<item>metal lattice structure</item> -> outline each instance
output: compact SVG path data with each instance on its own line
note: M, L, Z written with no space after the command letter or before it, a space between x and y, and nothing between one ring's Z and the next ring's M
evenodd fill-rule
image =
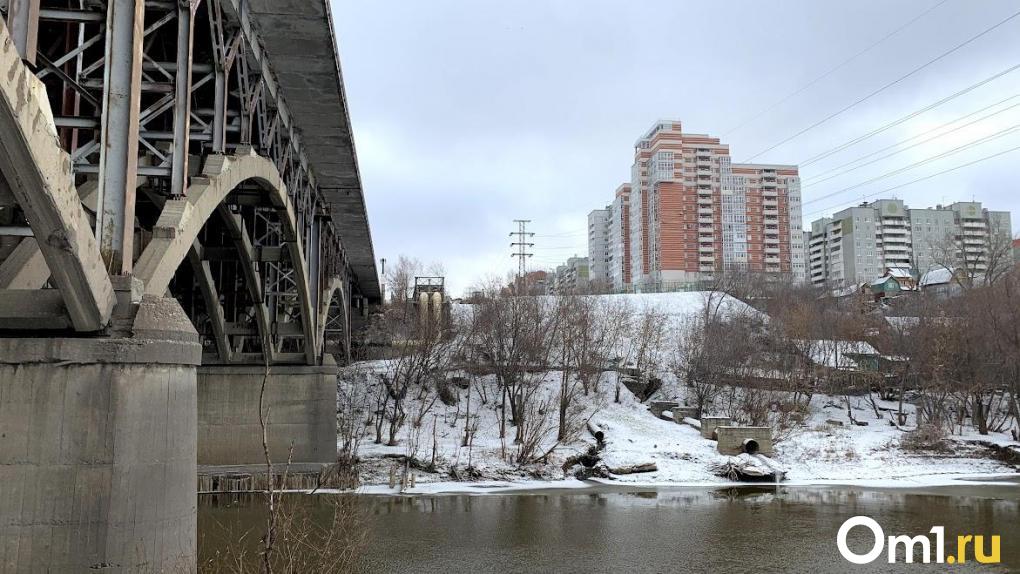
M146 294L176 296L204 339L207 363L317 363L323 352L348 352L351 309L379 299L379 289L327 1L295 0L286 16L275 14L269 0L0 0L6 30L0 32L10 58L3 60L4 106L0 106L4 129L21 136L1 145L0 231L0 328L72 329L81 332L101 332L112 324L113 287L121 276L142 280ZM284 49L287 33L317 35L308 62L335 61L335 77L303 76ZM17 301L31 290L45 308L33 310L37 322L19 316ZM76 238L74 252L52 248L53 236ZM280 28L282 17L308 29ZM48 161L67 167L53 178ZM301 101L301 108L290 108L288 97ZM276 46L280 54L269 54L266 45ZM32 191L33 178L45 183Z

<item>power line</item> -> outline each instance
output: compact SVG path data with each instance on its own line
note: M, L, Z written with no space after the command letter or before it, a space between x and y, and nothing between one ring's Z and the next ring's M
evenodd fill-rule
M781 105L790 99L800 94L817 83L831 75L859 57L870 51L887 40L910 26L917 21L947 2L949 0L942 0L879 39L862 50L856 53L794 91L722 134L725 137L757 119Z
M1020 68L1020 64L1016 64L944 98L881 126L867 133L798 163L802 167L810 165L890 129L939 106L1010 73Z
M568 244L557 244L555 245L545 245L539 246L534 249L538 250L559 249L586 249L588 245Z
M1005 136L1020 130L1020 123L1009 127L989 135L914 163L904 166L862 182L827 194L802 203L802 205L806 205L839 195L846 192L904 172L926 164L955 154L965 150Z
M1019 150L1020 146L1016 146L972 161L901 184L894 186L869 194L862 196L862 199L872 198L907 186L952 172L991 159ZM828 212L841 207L855 203L856 200L849 202L844 202L837 204L812 212L805 214L805 217Z
M550 238L561 238L568 237L585 236L588 234L585 232L563 232L565 233L549 234L536 234L535 237Z
M888 154L883 155L872 160L855 166L826 177L818 179L823 175L855 163L896 147L966 118L989 108L1020 96L1016 94L1004 100L975 112L948 122L907 139L896 143L826 171L811 179L811 181L802 185L801 189L822 183L883 160L956 132L960 130L1017 107L1020 107L1020 103L1010 106L954 128L920 141Z
M1020 10L954 47L894 80L873 91L867 95L842 108L781 141L757 153L746 160L748 162L786 143L823 124L873 97L889 88L898 84L904 80L989 33L1020 15Z
M1016 98L1020 96L1020 94L1016 94L972 112L949 121L911 137L862 156L819 173L805 179L809 181L817 180L820 177L837 170L873 156L928 134L997 106ZM982 120L997 114L1002 113L1015 106L1010 107L1000 110L982 118Z

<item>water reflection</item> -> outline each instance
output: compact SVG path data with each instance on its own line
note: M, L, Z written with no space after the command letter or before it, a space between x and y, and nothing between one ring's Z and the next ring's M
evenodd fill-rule
M874 517L890 535L927 533L934 525L946 526L948 553L955 553L955 534L1002 535L1002 566L994 567L969 564L952 566L953 572L1004 572L1020 568L1020 487L1004 486L965 486L909 492L855 488L757 487L714 489L675 489L622 492L551 492L525 495L398 497L364 497L359 500L371 529L371 539L360 564L364 572L674 572L678 571L751 573L774 572L919 572L914 565L878 563L865 567L853 566L842 559L835 546L836 531L845 519L858 514ZM201 498L200 531L213 524L258 525L260 498L209 495ZM302 504L319 505L323 495L301 496ZM862 537L851 540L851 547L863 548ZM948 567L932 565L919 570L938 571ZM209 553L208 541L199 550Z

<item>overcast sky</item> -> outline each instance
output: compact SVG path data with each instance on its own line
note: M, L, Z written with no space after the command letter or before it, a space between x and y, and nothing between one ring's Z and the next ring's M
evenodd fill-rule
M634 143L657 119L680 119L687 132L712 134L729 144L734 161L746 160L888 84L1020 10L1014 0L710 1L398 1L332 0L351 116L377 257L395 261L400 254L444 264L454 296L485 276L513 270L508 237L514 218L532 219L536 246L531 268L551 268L573 254L586 255L586 214L610 202L616 187L629 179ZM1020 216L1020 149L941 176L883 193L888 188L1020 146L1020 130L1001 132L1020 125L1020 70L1014 71L823 160L807 164L807 160L1020 63L1020 20L1019 16L888 89L802 135L755 158L759 162L802 164L804 224L867 198L898 197L917 207L973 199ZM829 170L987 107L984 111L867 159L882 159L826 181L816 181L848 169ZM862 183L987 136L995 139L871 183ZM915 21L793 97L788 96L917 17ZM883 156L990 114L988 118L889 157Z

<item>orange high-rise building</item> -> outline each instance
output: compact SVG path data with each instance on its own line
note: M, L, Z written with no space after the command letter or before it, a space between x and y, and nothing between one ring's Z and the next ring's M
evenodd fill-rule
M732 164L728 146L708 135L683 133L680 121L659 121L636 143L631 184L625 195L629 209L629 230L623 237L630 257L621 257L619 275L639 289L669 289L668 285L708 279L727 268L788 275L799 281L803 280L805 272L804 242L801 221L800 183L797 165Z

